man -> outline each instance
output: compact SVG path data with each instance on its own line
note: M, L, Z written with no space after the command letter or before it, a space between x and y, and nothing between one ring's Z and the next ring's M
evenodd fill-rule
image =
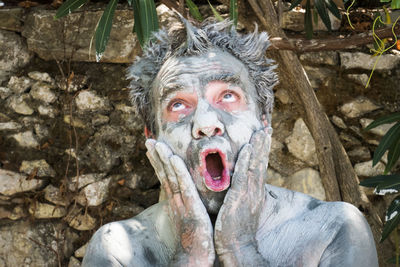
M272 130L269 125L273 99L272 88L277 81L271 62L263 56L269 44L266 33L243 35L236 33L229 22L211 23L206 21L197 29L185 21L186 40L182 41L176 34L169 34L164 31L159 32L155 41L146 48L143 56L129 70L133 100L145 122L147 155L161 183L166 199L151 207L132 219L108 224L99 229L90 242L82 266L211 266L221 264L225 266L378 266L374 241L368 225L360 212L352 205L340 202L323 202L306 195L281 188L265 185Z

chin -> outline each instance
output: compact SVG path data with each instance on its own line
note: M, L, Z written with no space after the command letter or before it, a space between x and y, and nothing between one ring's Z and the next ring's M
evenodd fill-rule
M208 213L211 214L217 215L222 205L227 191L221 192L215 193L217 192L211 192L211 191L204 194L200 192L200 197Z

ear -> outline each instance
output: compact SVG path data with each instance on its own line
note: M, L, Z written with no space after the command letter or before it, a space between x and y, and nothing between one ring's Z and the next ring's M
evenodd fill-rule
M150 138L154 138L154 136L152 132L146 127L148 126L145 126L144 129L144 134L147 139Z
M266 116L264 113L262 116L262 122L265 128L268 126L268 122L266 118Z

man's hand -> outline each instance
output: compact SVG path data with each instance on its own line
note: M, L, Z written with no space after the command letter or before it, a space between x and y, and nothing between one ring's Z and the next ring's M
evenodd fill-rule
M263 131L257 131L253 135L249 144L245 145L240 151L232 179L232 185L225 198L222 206L219 212L215 226L215 244L217 253L224 266L240 266L247 265L246 260L250 260L252 266L268 265L257 250L257 246L255 238L258 227L258 222L265 200L265 185L267 174L268 155L270 150L271 136Z
M148 150L146 154L150 161L162 186L166 193L169 203L169 215L176 227L176 232L180 237L180 246L173 260L173 266L181 265L186 266L212 266L215 259L215 253L213 239L213 231L211 222L206 210L200 198L191 176L183 160L178 156L173 154L169 147L165 144L149 138L146 142L146 146Z

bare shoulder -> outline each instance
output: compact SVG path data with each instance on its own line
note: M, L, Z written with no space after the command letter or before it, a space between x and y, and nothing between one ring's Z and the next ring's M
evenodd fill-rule
M160 231L161 224L165 226L169 223L163 212L165 204L159 203L150 207L137 216L127 220L108 223L97 230L90 241L83 261L82 266L160 266L164 265L168 262L170 254L172 254L174 249L173 239L168 231Z
M311 262L318 266L377 266L377 258L374 240L369 226L362 213L353 205L343 202L326 202L301 193L282 188L267 185L266 205L257 236L261 250L266 258L275 259L277 265L288 265ZM291 258L292 262L282 262L282 259L289 259L291 255L296 255Z

